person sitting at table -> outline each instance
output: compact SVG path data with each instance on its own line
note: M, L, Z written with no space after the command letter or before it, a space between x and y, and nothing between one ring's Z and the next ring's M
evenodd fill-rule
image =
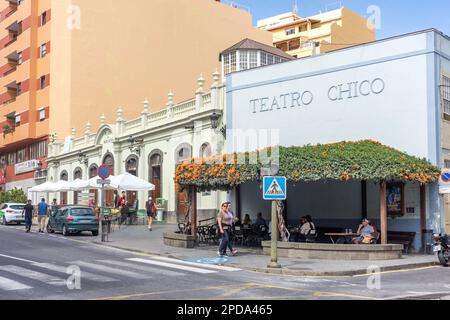
M304 240L306 241L309 235L310 236L316 229L315 224L314 224L311 216L309 215L305 215L307 216L302 217L301 221L301 225L299 233L300 240Z
M257 215L257 220L256 218L255 225L258 226L267 226L265 219L262 217L262 213L260 211Z
M249 214L246 214L243 221L243 225L252 225L252 220L250 218Z
M359 227L358 228L357 234L360 235L357 237L352 239L352 243L355 244L370 244L373 239L373 235L375 232L375 230L368 219L363 219Z

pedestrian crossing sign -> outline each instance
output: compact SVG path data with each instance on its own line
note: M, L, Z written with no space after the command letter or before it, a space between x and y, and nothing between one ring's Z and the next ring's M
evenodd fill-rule
M265 176L263 182L263 200L287 200L287 181L286 177L281 177Z

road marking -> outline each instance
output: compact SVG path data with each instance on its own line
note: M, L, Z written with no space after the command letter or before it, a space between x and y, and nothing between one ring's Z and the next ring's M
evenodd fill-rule
M123 262L111 260L99 260L99 262L115 265L121 267L130 268L138 270L145 271L153 273L156 273L169 276L183 276L187 274L183 273L162 269L156 269L154 268L152 269L148 266L139 265Z
M16 281L11 280L0 276L0 288L1 290L10 291L23 290L30 289L32 288L28 286L23 284Z
M46 283L47 284L58 286L62 286L66 285L65 280L60 278L28 269L17 266L11 265L6 266L0 266L0 271L11 273L19 276Z
M110 273L124 276L137 279L147 279L152 278L152 276L140 274L133 272L103 265L96 264L82 261L73 261L75 262L70 262L71 264L88 268L98 270L102 272Z
M245 283L241 284L225 285L219 286L215 286L199 288L193 288L177 290L173 290L154 292L140 293L128 295L115 296L107 297L92 299L93 300L123 300L133 298L151 296L159 295L176 293L195 292L214 290L232 289L236 289L242 286L247 286L252 284L250 283Z
M147 264L160 266L177 269L193 272L203 274L209 274L218 272L216 271L215 271L203 269L192 267L180 265L169 263L144 259L136 258L131 258L126 260L143 263Z
M199 263L181 260L163 257L157 256L152 256L151 258L153 259L170 262L177 263L204 268L217 269L215 270L227 271L231 272L240 271L241 269L231 267L215 265L209 264Z
M81 270L81 279L86 279L97 282L112 282L119 281L119 280L100 275L93 274L85 271ZM46 263L37 263L32 265L34 265L34 266L45 269L54 271L60 273L67 274L67 267L60 266L52 264Z
M380 275L394 273L399 273L410 272L427 270L431 269L438 268L438 266L428 266L430 267L425 267L410 269L396 270L388 271L384 271L376 273L372 273L357 275L351 276L355 278L362 277L369 277L375 275Z
M7 255L1 254L0 253L0 257L4 257L6 258L20 261L35 264L33 263L38 263L30 260L20 258Z

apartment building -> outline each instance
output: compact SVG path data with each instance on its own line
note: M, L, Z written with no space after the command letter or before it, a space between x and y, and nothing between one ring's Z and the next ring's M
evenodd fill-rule
M173 92L175 101L183 101L191 97L196 79L203 73L208 87L212 82L212 73L221 67L217 57L223 49L245 38L251 38L268 45L272 45L272 37L270 33L253 27L250 14L244 10L211 0L136 0L131 7L128 0L6 0L0 4L0 188L9 189L17 187L25 190L47 179L46 155L49 137L63 143L66 139L83 136L88 122L94 127L100 125L100 119L110 122L116 120L116 110L121 106L125 120L140 116L142 100L148 98L151 113L166 108L168 92Z
M365 18L345 7L340 8L340 9L326 12L310 17L301 17L293 12L279 15L258 21L257 26L263 30L270 31L273 35L273 42L276 47L297 58L301 58L331 51L373 41L376 39L376 34L375 29Z

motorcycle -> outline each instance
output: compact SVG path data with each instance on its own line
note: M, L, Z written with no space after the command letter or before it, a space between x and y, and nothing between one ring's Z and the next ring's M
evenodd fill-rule
M448 235L441 235L436 234L433 236L434 240L434 247L433 252L437 253L439 261L441 265L446 267L450 266L450 240Z

